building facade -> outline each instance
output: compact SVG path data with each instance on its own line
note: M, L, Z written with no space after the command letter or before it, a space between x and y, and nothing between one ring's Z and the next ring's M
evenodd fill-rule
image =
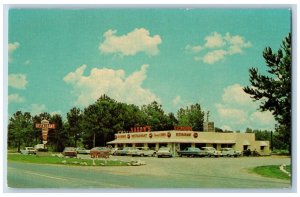
M255 133L228 133L210 132L206 132L192 131L191 129L184 127L177 127L173 130L165 131L146 131L143 129L135 130L135 132L121 132L115 135L115 140L108 142L107 144L122 148L125 147L148 147L151 149L157 150L163 146L170 147L172 151L174 156L177 154L177 151L182 150L187 147L214 147L218 150L222 149L220 148L230 147L236 150L242 151L247 150L256 151L262 155L270 155L270 146L269 141L255 141ZM209 130L214 131L214 128Z

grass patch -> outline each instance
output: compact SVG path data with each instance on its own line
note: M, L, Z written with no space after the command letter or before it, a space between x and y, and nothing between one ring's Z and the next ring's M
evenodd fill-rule
M55 156L50 156L30 155L12 154L8 154L8 158L7 156L8 161L23 162L28 163L49 164L73 165L78 166L94 166L95 163L95 166L127 166L127 162L111 160L99 159L95 159L94 162L90 159L69 158L62 158Z
M266 177L281 179L290 180L290 177L285 173L280 170L278 165L272 165L268 166L259 166L252 169L250 170L253 172Z

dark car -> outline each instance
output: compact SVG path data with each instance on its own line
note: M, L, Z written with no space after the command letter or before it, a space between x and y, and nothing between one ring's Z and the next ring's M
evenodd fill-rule
M109 157L111 150L109 148L105 147L95 147L91 149L90 152L91 158L109 158Z
M65 148L62 153L64 156L73 157L77 157L77 152L75 148L73 147L65 147Z
M195 157L199 156L198 157L202 156L201 154L201 150L198 148L190 147L185 148L184 150L180 151L178 151L178 155L181 157L184 156Z

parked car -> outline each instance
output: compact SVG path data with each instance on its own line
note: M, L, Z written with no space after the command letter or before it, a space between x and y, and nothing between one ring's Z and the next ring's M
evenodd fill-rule
M109 158L110 153L110 149L106 147L95 147L90 150L90 154L91 158L101 158L99 157L105 158Z
M172 157L171 148L167 147L163 147L159 148L159 149L156 153L156 154L158 158L163 157Z
M89 154L90 152L91 151L82 147L77 147L76 150L77 154Z
M114 155L124 156L128 154L129 151L133 149L132 147L124 147L123 149L117 150L114 152Z
M202 156L201 153L202 151L198 148L190 147L185 148L184 150L178 151L178 155L181 157L184 156L188 156L193 157L197 156L199 156L197 157Z
M237 151L232 148L221 148L221 156L234 157L241 156L241 151Z
M113 155L114 155L114 153L118 150L120 149L118 148L111 148L110 154Z
M217 157L221 156L221 152L216 150L214 147L201 147L201 151L202 150L201 156L202 156L214 157L212 156Z
M37 151L32 147L25 147L22 151L21 149L21 154L28 155L32 154L36 155Z
M72 157L77 157L77 153L75 148L73 147L65 147L62 153L64 157L65 156Z
M135 156L155 156L156 152L157 151L152 150L151 151L149 147L138 147L136 148L131 151L131 155L134 157Z
M37 151L41 151L45 152L48 151L47 146L46 146L43 144L36 144L34 147L35 150Z

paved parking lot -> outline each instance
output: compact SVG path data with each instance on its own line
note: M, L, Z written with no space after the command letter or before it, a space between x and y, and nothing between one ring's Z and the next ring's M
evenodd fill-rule
M220 189L288 189L291 185L290 181L263 177L257 174L249 173L248 169L256 166L271 165L290 164L291 160L289 157L250 157L228 158L182 158L178 157L172 158L140 157L116 156L111 156L110 159L123 160L123 161L140 160L145 161L147 165L135 166L81 166L30 164L14 162L8 162L8 182L11 187L32 188L105 188L118 189L122 188L139 189ZM80 155L80 157L89 158L89 155Z
M250 173L248 169L256 166L290 164L291 160L289 157L270 156L268 157L246 157L230 158L226 157L214 158L189 158L183 157L167 158L145 157L115 156L111 156L110 159L114 159L126 161L138 160L145 161L147 165L135 167L129 167L107 168L106 170L113 174L127 175L132 176L148 176L167 177L171 184L174 181L185 182L184 186L188 186L188 182L190 187L225 188L231 188L229 187L238 188L286 188L290 187L290 181L267 178L256 174Z

